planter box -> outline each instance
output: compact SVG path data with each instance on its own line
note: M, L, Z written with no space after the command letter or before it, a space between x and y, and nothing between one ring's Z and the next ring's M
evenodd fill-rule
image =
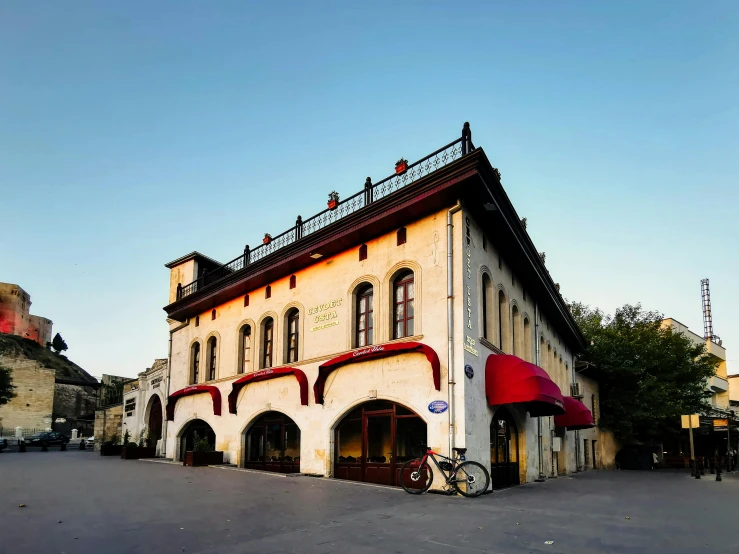
M223 451L200 452L186 451L183 465L194 467L198 466L217 465L223 464Z
M122 445L102 445L100 450L101 456L120 456L122 448Z
M126 447L122 447L120 455L122 459L155 458L155 447L138 447L132 448Z

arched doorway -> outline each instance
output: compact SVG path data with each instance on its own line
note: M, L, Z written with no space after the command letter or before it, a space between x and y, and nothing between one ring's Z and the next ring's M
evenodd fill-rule
M149 414L148 413L147 428L148 437L155 445L162 437L162 429L163 415L162 404L158 394L155 394L150 401Z
M208 423L199 419L194 419L187 423L178 434L180 448L178 454L179 461L184 461L185 456L185 452L193 450L194 441L194 437L196 433L200 439L206 439L214 451L216 443L216 437L215 433Z
M334 474L335 478L389 485L398 485L398 475L401 467L407 461L421 456L427 440L426 423L414 412L398 404L387 401L371 401L355 408L342 419L335 431L335 469Z
M300 429L291 418L279 412L273 411L264 414L254 421L245 434L245 446L244 467L248 469L254 469L288 474L300 472Z
M518 441L518 434L516 425L511 415L506 408L500 407L495 414L490 429L491 467L490 473L492 484L494 489L504 488L519 484Z

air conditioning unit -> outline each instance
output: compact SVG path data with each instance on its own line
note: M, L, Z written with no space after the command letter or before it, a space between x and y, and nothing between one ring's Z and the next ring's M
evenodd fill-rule
M584 395L582 389L582 384L578 382L571 384L571 396L574 398L582 398Z

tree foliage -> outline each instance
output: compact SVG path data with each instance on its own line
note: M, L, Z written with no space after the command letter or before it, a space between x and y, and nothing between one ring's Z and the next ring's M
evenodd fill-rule
M61 353L61 352L69 349L66 343L58 332L54 337L52 341L52 347L57 353Z
M7 404L11 399L15 397L14 388L12 381L11 370L0 365L0 405Z
M682 414L699 413L707 408L710 393L706 392L705 381L716 373L717 362L708 355L704 344L696 344L683 334L673 332L671 328L661 326L662 314L643 310L641 305L625 305L617 310L613 316L605 315L601 310L578 303L571 303L571 311L589 344L581 358L597 376L600 388L600 410L599 425L612 431L620 440L647 439L660 436L666 429L674 429Z

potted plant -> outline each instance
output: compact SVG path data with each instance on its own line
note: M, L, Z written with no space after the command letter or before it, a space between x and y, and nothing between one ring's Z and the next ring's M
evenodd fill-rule
M215 451L206 438L201 438L196 431L193 436L193 451L186 451L183 465L192 467L212 465L219 465L223 463L223 451Z
M119 438L115 433L107 440L102 444L100 450L101 456L120 456L122 447L119 443Z
M406 172L408 167L408 162L406 159L402 158L396 162L395 167L395 171L397 175L400 175Z
M330 210L334 210L338 206L339 200L339 194L335 191L333 191L329 193L328 198L328 207Z
M126 443L121 450L121 454L120 455L122 459L129 459L152 458L156 456L155 447L147 445L143 429L140 434L140 435L138 444L132 441Z
M265 233L263 240L263 244L269 244L272 240L272 238L270 234L269 233Z

